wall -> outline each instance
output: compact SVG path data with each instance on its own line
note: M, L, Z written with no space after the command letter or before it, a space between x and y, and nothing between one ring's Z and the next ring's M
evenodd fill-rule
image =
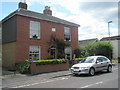
M15 63L15 47L16 43L14 41L13 43L9 43L5 44L2 45L2 58L3 62L2 60L3 67L5 67L9 69L13 67Z
M114 48L113 51L113 58L117 59L118 57L118 40L111 40L111 42Z
M79 41L79 45L80 47L84 47L88 44L93 43L98 41L98 39L96 38L94 39L82 40Z
M45 59L49 56L48 49L49 47L47 43L50 39L50 37L52 34L56 34L57 37L60 38L64 39L64 27L66 26L71 28L71 35L72 33L71 37L72 35L71 41L72 39L71 44L73 50L77 48L78 46L78 28L76 27L69 26L57 23L55 23L47 21L40 20L32 18L30 18L22 16L17 16L17 36L16 51L16 58L17 62L19 62L25 60L29 58L29 46L32 45L36 45L41 46L41 59ZM41 35L40 37L42 38L39 39L30 39L29 36L29 23L31 20L40 22L41 26L40 24L41 29L40 27L41 34L40 32ZM52 32L52 28L56 28L56 32Z
M4 43L15 42L16 40L16 16L13 17L3 22L2 23L2 43Z
M118 58L116 58L120 60L120 40L116 41L118 42Z
M32 75L46 72L58 71L63 70L68 70L69 69L69 65L68 62L63 64L58 64L44 65L36 65L36 63L35 62L31 62L30 71L30 72Z

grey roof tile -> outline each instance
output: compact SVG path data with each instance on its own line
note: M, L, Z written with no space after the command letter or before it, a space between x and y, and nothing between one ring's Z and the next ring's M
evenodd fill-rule
M74 23L61 19L58 18L50 15L47 15L35 12L29 10L21 9L20 8L18 9L9 15L4 19L2 20L4 21L12 16L18 14L16 15L20 15L30 17L39 19L53 22L58 23L69 25L79 27L80 25Z

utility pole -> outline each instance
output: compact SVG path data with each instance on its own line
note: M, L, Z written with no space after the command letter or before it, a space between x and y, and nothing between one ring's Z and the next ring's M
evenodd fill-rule
M110 43L110 25L109 24L113 22L111 21L109 21L108 24L108 29L109 41Z
M109 44L110 42L110 25L109 24L113 22L111 21L109 21L108 24L108 32L109 38L108 36L109 40ZM111 53L109 52L108 51L109 55L109 59L111 59Z

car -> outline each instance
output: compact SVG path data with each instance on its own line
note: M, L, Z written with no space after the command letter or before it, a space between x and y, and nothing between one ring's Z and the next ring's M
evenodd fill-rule
M112 72L112 63L111 62L107 57L103 56L90 56L82 60L77 64L74 64L70 69L70 70L73 75L88 74L92 76L94 76L96 72L106 70L108 72Z

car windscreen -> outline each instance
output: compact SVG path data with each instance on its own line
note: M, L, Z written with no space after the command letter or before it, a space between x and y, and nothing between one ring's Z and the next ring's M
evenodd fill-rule
M94 63L95 62L94 58L90 57L87 58L82 60L81 59L80 63Z

